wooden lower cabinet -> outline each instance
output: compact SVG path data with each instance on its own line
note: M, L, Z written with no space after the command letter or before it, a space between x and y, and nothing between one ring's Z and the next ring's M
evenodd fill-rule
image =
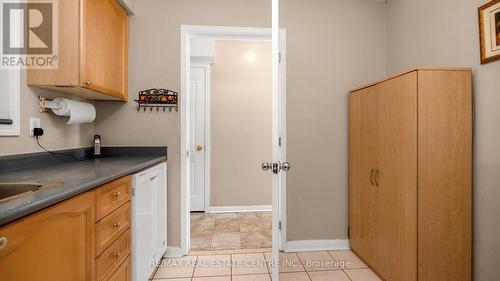
M131 251L131 232L130 230L125 233L119 238L99 256L96 260L96 273L98 281L103 280L108 280L109 278L126 258L130 255Z
M37 212L0 228L0 281L9 281L127 281L131 280L131 232L130 197L131 177L125 177L116 181L122 183L126 187L120 189L128 200L117 200L115 204L124 204L115 210L111 208L97 210L95 202L107 202L109 198L100 198L104 196L115 198L114 194L109 192L109 185L105 185ZM100 220L96 219L96 213L104 217Z
M132 268L131 261L131 257L129 256L120 266L108 280L109 281L131 281L131 266Z
M85 281L94 280L94 232L95 200L93 191L61 203L0 228L0 236L8 240L4 248L0 249L0 281L45 281L49 280L68 281Z
M118 237L126 231L130 229L131 225L131 206L130 201L123 206L113 212L104 218L100 221L96 223L95 229L96 235L95 234L96 248L96 254L99 255L107 248L118 239Z
M354 91L349 96L349 210L351 247L384 281L471 281L472 232L471 205L472 183L472 98L470 69L417 69L384 80Z
M97 215L103 218L96 220L95 224L96 270L96 281L106 281L110 280L121 281L131 280L131 267L130 263L131 247L131 177L129 176L111 182L96 189ZM101 208L106 205L117 205L111 208ZM122 196L115 196L115 192L119 192ZM118 200L106 201L110 198ZM108 204L99 204L101 202L108 202Z

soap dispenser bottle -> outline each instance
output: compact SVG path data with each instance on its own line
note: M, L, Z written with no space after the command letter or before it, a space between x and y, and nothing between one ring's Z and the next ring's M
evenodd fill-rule
M99 135L95 135L94 138L94 157L100 157L101 155L101 136Z

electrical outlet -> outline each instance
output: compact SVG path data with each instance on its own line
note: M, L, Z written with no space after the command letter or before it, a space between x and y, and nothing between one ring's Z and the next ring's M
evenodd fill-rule
M34 128L41 128L41 123L40 118L36 118L30 117L30 136L33 137L34 135Z

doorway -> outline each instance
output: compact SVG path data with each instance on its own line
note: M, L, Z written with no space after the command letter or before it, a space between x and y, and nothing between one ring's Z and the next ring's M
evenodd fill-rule
M191 67L190 71L191 115L190 171L191 251L255 249L271 249L272 174L261 171L262 159L272 159L272 75L271 44L270 40L195 38L191 40Z
M271 41L271 28L263 28L219 27L209 26L181 26L181 69L182 93L187 93L181 99L181 156L181 185L181 254L188 254L191 244L191 205L197 204L194 209L215 213L221 217L226 216L236 216L235 210L226 207L215 210L207 210L211 207L210 192L206 192L201 196L194 196L199 200L191 202L191 192L198 192L202 189L193 190L192 182L198 181L211 184L206 166L196 177L192 177L192 170L196 169L197 163L211 163L209 154L195 154L210 147L210 141L205 134L204 144L196 144L195 141L201 141L197 138L193 138L192 113L193 107L201 105L193 104L193 91L190 91L192 80L192 76L207 77L207 72L195 68L207 68L206 60L203 67L203 61L192 63L190 54L192 38L208 38L235 41ZM284 75L280 75L280 82L281 86L279 92L272 91L272 112L268 118L272 125L269 146L272 152L269 158L259 160L264 163L261 168L261 163L255 163L258 169L263 168L272 178L271 182L272 206L272 241L273 257L277 255L280 243L286 241L285 235L286 231L284 222L285 218L284 210L285 206L284 194L285 184L285 174L282 168L286 169L285 160L286 139L285 128L285 106ZM281 62L280 67L284 70L285 49L284 40L284 30L280 32ZM257 215L256 206L262 209L263 205L248 206L250 211L254 211L253 216ZM209 88L205 82L195 82L203 88ZM271 215L259 212L263 218ZM230 163L235 167L240 163ZM251 53L247 59L252 60ZM204 202L203 209L200 203ZM192 74L192 70L198 73ZM209 104L205 98L205 103Z

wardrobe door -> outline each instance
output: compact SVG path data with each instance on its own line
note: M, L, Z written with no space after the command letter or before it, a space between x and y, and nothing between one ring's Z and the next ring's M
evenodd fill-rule
M373 227L375 237L373 247L373 268L387 281L415 281L417 277L417 72L411 73L383 82L375 86L376 106L376 136L374 140L376 144L375 161L375 201Z
M374 113L375 106L373 88L368 88L349 95L349 198L350 244L352 249L367 262L371 262L371 248L373 233L370 228L371 216L371 212L373 185L372 185L374 169L373 164L373 157L374 145L373 140L375 112Z

